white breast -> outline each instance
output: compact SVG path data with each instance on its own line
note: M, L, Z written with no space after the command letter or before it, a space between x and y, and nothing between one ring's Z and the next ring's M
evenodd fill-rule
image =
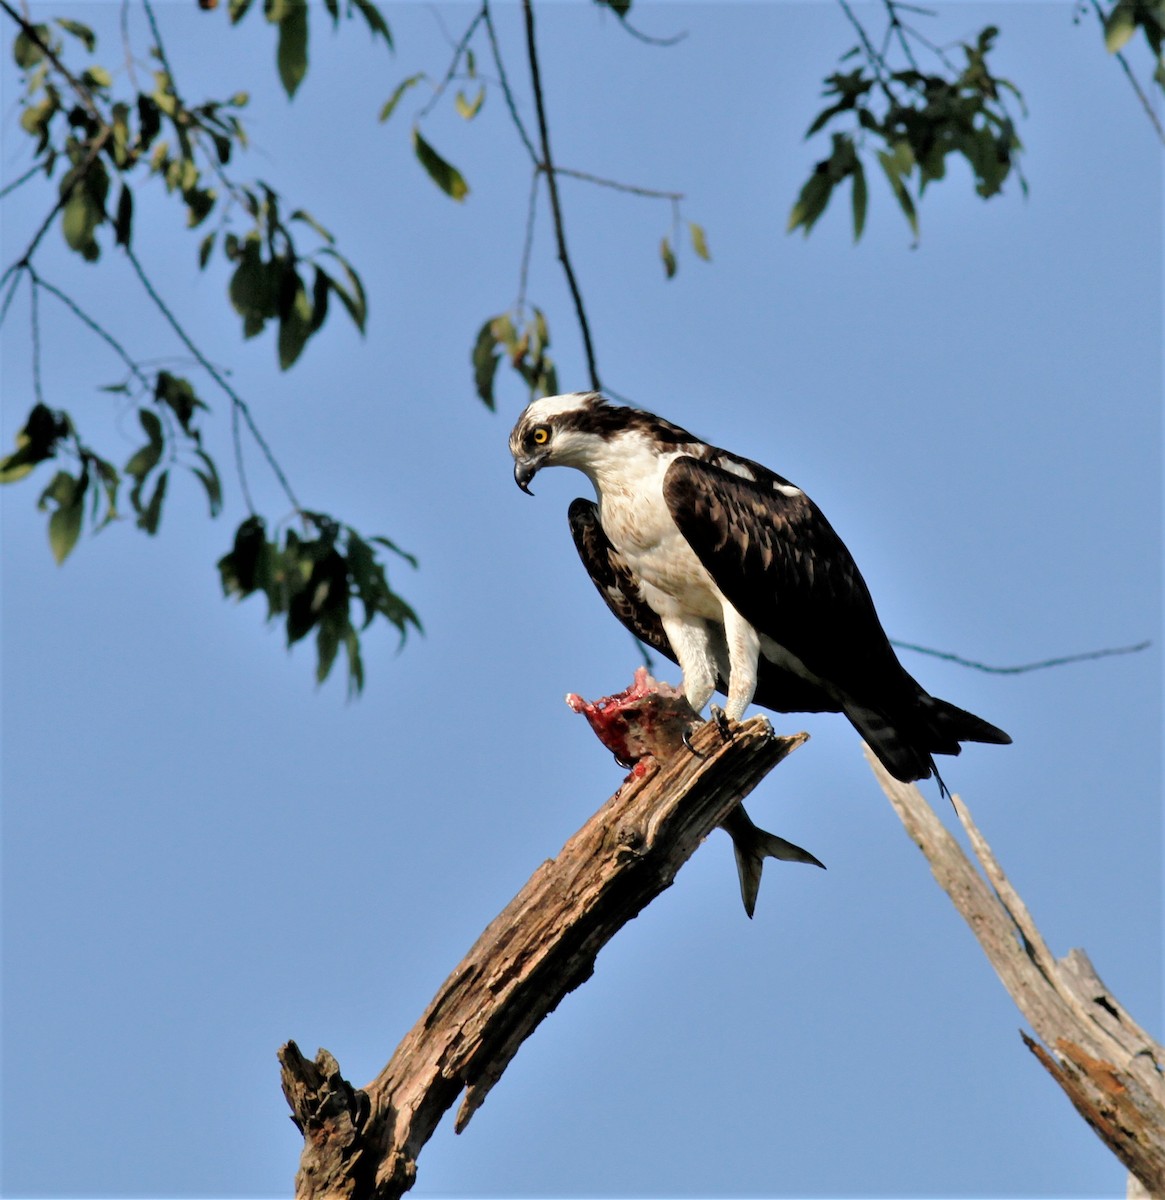
M619 469L597 472L595 480L599 498L600 519L605 532L641 583L641 594L646 603L661 616L722 620L724 598L708 573L677 528L663 496L663 482L667 469L682 450L660 455L654 447L647 453L620 454Z

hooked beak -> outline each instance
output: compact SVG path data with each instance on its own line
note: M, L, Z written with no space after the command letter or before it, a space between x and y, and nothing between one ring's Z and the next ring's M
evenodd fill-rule
M514 478L517 485L527 495L534 495L528 486L543 464L545 456L533 456L528 458L519 459L515 461Z

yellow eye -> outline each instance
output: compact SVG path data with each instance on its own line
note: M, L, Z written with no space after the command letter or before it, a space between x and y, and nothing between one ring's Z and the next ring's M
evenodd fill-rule
M545 426L538 426L532 432L532 441L537 445L545 445L548 441L550 437L550 430Z

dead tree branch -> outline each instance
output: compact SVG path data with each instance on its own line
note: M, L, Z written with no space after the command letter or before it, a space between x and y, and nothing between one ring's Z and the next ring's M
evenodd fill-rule
M955 796L954 805L982 871L977 869L916 787L891 778L867 749L873 771L911 838L921 848L936 878L976 936L1008 992L1034 1030L1039 1042L1021 1032L1025 1044L1058 1082L1081 1115L1151 1197L1165 1196L1165 1050L1130 1017L1097 975L1085 952L1075 948L1058 960L1052 955L1023 901L1012 886L962 801Z
M778 738L764 718L731 725L727 740L712 721L692 733L691 746L661 760L644 758L620 788L552 860L545 862L485 932L446 981L381 1073L361 1091L344 1081L334 1057L321 1049L312 1063L290 1041L279 1051L284 1092L305 1142L296 1183L296 1197L391 1200L407 1191L416 1179L417 1157L443 1115L464 1091L455 1126L460 1133L524 1041L565 995L591 976L598 951L666 887L704 839L806 735Z

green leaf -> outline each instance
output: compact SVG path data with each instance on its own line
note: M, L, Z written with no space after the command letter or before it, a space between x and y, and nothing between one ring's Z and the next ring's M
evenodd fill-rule
M403 550L393 541L381 535L370 537L370 541L381 545L388 549L405 560L415 569L418 565L418 559L412 554Z
M23 29L18 34L13 43L13 54L16 65L23 70L27 70L41 62L45 56L40 44ZM38 24L33 27L39 41L45 45L49 44L50 32L48 26Z
M217 199L217 192L213 189L206 189L194 187L186 190L182 196L187 206L187 228L194 228L201 224L212 211Z
M64 18L57 18L56 23L60 28L81 40L90 54L95 50L97 39L92 29L78 21Z
M82 492L76 499L60 506L53 512L49 522L49 540L52 553L57 564L61 565L75 546L81 531L83 516Z
M378 120L383 123L389 119L403 95L420 81L426 77L424 73L420 72L406 78L399 84L381 109Z
M463 91L458 91L455 98L455 109L464 120L472 120L481 109L485 98L485 88L482 84L472 102L468 99Z
M204 468L194 467L190 468L202 484L207 494L211 518L217 517L221 511L223 502L221 482L216 465L211 457L204 451L200 449L195 452L203 464Z
M80 533L83 517L84 496L89 484L89 474L87 464L82 467L80 478L75 478L65 471L59 471L39 499L38 506L43 511L51 500L56 507L50 518L48 531L51 550L58 565L62 564L75 545Z
M1109 53L1116 54L1125 46L1135 33L1137 23L1135 5L1127 0L1117 0L1116 4L1105 20L1105 44Z
M228 9L229 19L231 24L237 24L245 15L248 10L251 6L253 0L229 0Z
M664 236L661 240L660 247L660 255L664 265L665 273L665 277L669 279L675 276L677 269L677 262L668 237Z
M150 409L142 408L138 411L139 421L151 443L160 446L164 443L164 433L160 418Z
M242 598L252 593L259 586L260 570L260 556L268 547L264 520L258 516L250 516L239 525L231 551L220 559L218 564L224 595Z
M156 534L160 521L162 506L166 492L169 474L168 470L163 470L158 477L149 503L139 514L137 525L151 535Z
M212 231L203 238L200 244L198 258L199 265L200 269L205 269L213 250L217 235L217 231Z
M490 318L483 324L477 336L471 356L474 372L475 387L479 397L492 412L496 406L493 389L497 368L501 358L494 332L494 318Z
M788 219L786 231L790 233L800 226L806 237L827 206L832 193L833 183L824 163L819 163L804 185Z
M312 331L313 306L302 281L293 267L291 273L294 277L294 293L289 307L280 320L278 343L279 366L283 370L289 369L299 357Z
M116 245L130 246L133 211L133 195L127 184L122 183L114 226Z
M901 166L901 155L880 151L878 157L895 196L915 236L916 242L919 235L919 229L917 215L913 201L902 179Z
M373 37L380 36L385 42L389 49L393 49L393 41L389 27L376 5L369 0L353 0L354 5L364 18Z
M314 273L312 293L311 312L309 335L316 333L322 326L327 317L329 291L331 287L330 282L326 274L317 267Z
M55 454L59 441L70 433L71 425L66 415L52 410L42 404L37 404L31 411L24 426L15 436L16 448L13 453L0 459L0 483L16 482L29 474L39 463L51 459Z
M317 655L316 682L322 684L328 676L334 663L341 640L346 634L350 624L347 620L340 620L335 614L329 613L321 620L316 639Z
M345 646L348 664L348 697L358 696L362 691L364 683L364 677L359 638L355 630L350 625L345 636Z
M697 256L705 261L712 261L707 244L705 231L702 226L693 222L689 222L689 231L693 249Z
M335 243L335 237L309 213L302 209L298 209L291 214L289 219L293 221L299 221L306 224L330 245Z
M868 200L868 189L863 165L858 159L853 171L852 194L852 202L854 237L854 242L859 241L863 233L866 216Z
M260 242L257 234L249 234L241 245L241 257L229 285L229 296L232 304L242 317L256 319L260 330L264 319L278 315L278 297L271 285L271 277L266 264L262 260Z
M468 186L459 171L438 154L421 135L418 127L414 126L412 137L415 154L423 167L436 184L448 195L455 200L462 201L469 192Z
M97 246L93 235L96 228L104 219L104 211L96 205L94 198L84 186L78 185L72 189L62 211L62 231L68 246L91 261L97 257Z
M348 261L337 252L325 247L319 252L327 255L338 262L347 279L348 287L344 287L332 276L328 273L327 278L331 288L341 300L360 332L364 334L367 315L367 301L360 277Z
M287 8L279 23L277 65L281 81L289 98L293 97L306 74L308 66L307 46L308 42L308 21L306 0L283 0Z
M112 86L112 76L107 69L99 65L95 65L82 72L81 81L89 88L93 90L107 89Z
M191 423L196 410L208 408L197 396L193 387L187 379L175 376L162 369L158 374L155 386L155 399L170 408L177 418L184 432L188 434L192 434ZM160 433L161 427L159 422L158 428Z

